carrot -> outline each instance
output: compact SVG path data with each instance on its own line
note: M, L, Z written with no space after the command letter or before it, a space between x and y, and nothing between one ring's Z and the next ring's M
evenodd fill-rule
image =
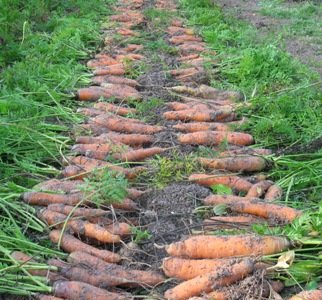
M81 136L77 138L76 137L76 142L79 143L83 144L104 143L112 142L116 143L117 142L132 146L135 146L149 144L153 142L153 138L151 135L137 134L123 134L110 132L110 133L103 134L97 137L85 136Z
M101 250L86 244L73 236L67 233L63 233L59 230L52 230L49 235L51 242L58 244L60 239L60 247L65 251L69 253L76 251L82 251L99 258L107 262L116 263L120 261L121 257L117 254L107 250Z
M145 57L144 56L139 54L134 53L130 53L128 54L116 55L116 59L118 59L120 61L133 60L131 61L137 60L141 60Z
M264 197L264 199L268 201L272 201L277 200L281 198L283 194L283 191L279 185L273 184L268 188Z
M132 149L126 145L125 145L118 143L98 143L96 144L75 144L71 149L71 151L77 153L81 154L85 154L89 151L95 151L108 153L119 152L119 151L123 152Z
M90 123L86 124L82 124L74 126L74 134L76 135L80 134L84 134L99 135L109 133L110 131L109 129L101 126L99 126L93 123Z
M163 117L167 120L193 121L204 122L210 122L227 120L229 118L230 121L234 120L237 116L230 110L223 110L213 111L215 110L201 111L197 109L193 108L189 109L177 111L170 111L163 113Z
M239 147L235 148L236 149L230 147L228 150L224 151L220 151L219 156L222 157L232 156L241 155L255 155L264 156L272 154L272 151L268 149L254 148L243 147ZM234 122L229 123L233 125Z
M210 131L203 131L199 132L178 135L178 139L181 144L204 145L217 145L225 141L226 141L230 144L244 146L250 145L254 143L254 140L252 136L248 134L236 132L211 131Z
M107 66L119 64L119 62L115 59L111 57L105 56L104 58L96 59L89 60L87 63L87 67L92 68L98 67L101 66Z
M54 283L53 287L55 296L70 300L80 300L78 299L87 300L124 300L133 299L130 296L122 294L113 293L108 291L104 289L98 288L86 283L74 281L59 281Z
M143 48L143 45L133 44L129 44L124 48L123 48L125 52L136 52L142 50L143 50L144 46Z
M122 28L118 30L117 33L123 36L137 36L140 35L136 32L135 32L132 30L126 28Z
M51 204L47 206L50 211L54 211L65 215L69 215L72 213L73 218L74 217L81 217L88 218L93 217L104 216L108 214L110 212L101 209L83 208L76 208L73 206L61 204Z
M210 169L218 169L230 171L235 172L252 172L264 170L266 166L266 162L264 158L257 156L234 156L236 157L219 158L215 159L199 158L201 165Z
M229 285L244 278L254 270L254 263L252 259L246 258L245 259L237 260L232 264L216 268L216 270L210 272L199 276L184 282L169 290L165 291L165 298L171 300L183 300L191 298L189 297L197 296L205 292L210 292L214 289Z
M171 26L173 26L182 27L183 25L183 21L179 20L180 19L175 19L171 21Z
M230 131L230 129L229 125L220 123L206 122L194 122L192 123L182 123L174 125L173 128L174 128L182 132L187 132L189 133L201 131L210 131L208 130L215 131Z
M212 217L203 221L203 227L207 230L215 230L235 227L246 226L251 226L251 225L265 222L265 220L260 218L258 218L251 216L215 216L217 217Z
M182 56L178 58L177 57L177 61L182 62L188 61L190 60L199 58L201 56L198 54L189 54L191 55Z
M116 202L112 204L113 208L123 210L130 211L134 211L138 209L138 207L136 203L132 200L128 198L124 198L121 203Z
M132 87L123 85L107 83L102 87L93 86L88 88L82 88L77 91L77 99L81 101L95 101L101 98L102 97L107 98L114 97L118 99L123 99L130 98L141 99L141 95ZM110 86L105 86L108 85Z
M134 188L130 188L126 191L128 192L128 196L129 198L134 200L138 198L143 195L146 191L142 191Z
M91 80L93 84L97 84L100 85L104 83L122 84L130 86L135 87L139 86L139 83L136 81L132 79L115 76L107 75L103 76L94 76Z
M125 285L138 286L142 285L147 286L154 286L163 282L165 278L160 274L156 272L126 269L125 267L113 264L110 264L94 256L89 255L89 254L77 251L70 254L68 258L68 261L74 264L82 265L93 270L97 270L100 275L106 275L113 276L117 278L123 278Z
M296 295L292 296L289 300L321 300L322 298L322 290L312 290L308 291L303 291Z
M273 185L273 182L268 180L263 180L253 185L249 190L246 195L247 198L259 198L267 191L269 187Z
M182 281L188 280L207 273L214 272L224 267L228 267L238 261L234 258L220 259L188 259L176 257L168 257L163 260L162 267L163 271L168 277L172 277Z
M33 258L26 254L20 251L14 251L10 253L10 256L15 260L23 265L24 267L31 275L36 276L41 276L46 277L48 276L50 271L45 269L36 269L35 266L31 267L30 264L29 264L30 268L28 267L28 263L34 263L35 263L35 259L34 261Z
M118 173L124 174L128 179L133 179L139 174L137 173L143 170L142 166L129 169L114 165L110 163L103 161L89 158L82 156L77 157L69 157L68 159L71 164L76 164L67 167L64 169L63 174L64 177L72 177L76 179L86 177L87 173L94 171L96 169L109 169Z
M76 112L85 116L90 117L94 117L104 113L103 111L93 108L89 108L85 107L87 108L78 108Z
M163 152L167 149L165 149L158 147L153 147L149 148L143 149L132 150L122 153L117 153L113 154L113 157L122 161L134 162L138 161L142 161L155 155Z
M288 239L284 237L272 236L243 235L227 236L215 236L200 235L187 238L186 240L170 244L166 248L167 253L171 256L185 256L191 258L224 258L234 256L265 255L274 254L288 249L291 245Z
M113 224L107 225L103 228L105 228L110 232L115 235L126 236L132 234L132 230L131 229L132 227L128 224L124 222L114 222Z
M67 222L68 226L77 234L82 235L86 237L91 238L104 243L119 243L121 239L120 240L120 236L112 234L107 230L97 224L93 224L87 221L80 220L70 218ZM61 227L66 220L66 215L45 209L45 210L40 211L38 215L40 219L47 222L47 224L52 226Z
M186 76L193 75L200 71L205 71L202 68L190 67L191 68L175 69L170 71L170 74L173 76Z
M189 60L185 61L186 64L196 67L202 67L204 65L205 61L205 59L203 58L196 58L198 59Z
M186 42L200 42L202 41L201 38L192 35L182 34L184 35L179 35L173 36L173 37L169 39L170 43L177 45L182 44Z
M153 134L159 132L163 130L163 127L159 126L148 125L137 123L132 122L130 123L129 121L125 122L125 120L117 118L107 117L103 115L101 115L94 118L93 121L100 126L106 127L110 130L118 132L130 133L149 134Z
M38 185L34 186L34 189L41 191L47 191L60 192L71 193L78 192L80 191L80 187L84 184L84 182L80 180L76 180L70 181L66 180L50 179L51 180L44 181Z
M241 201L249 201L250 199L244 197L232 195L211 195L202 200L205 205L215 205L221 202L226 203L230 202L229 203Z
M110 75L116 75L120 76L125 74L125 69L123 64L116 64L114 65L107 66L101 67L96 67L93 72L93 74L97 76Z
M179 34L194 35L194 31L191 29L182 27L174 26L169 26L167 29L168 34L172 36L174 35L177 36Z
M264 218L266 219L277 220L287 223L292 222L296 218L301 215L301 211L288 207L265 202L258 199L253 199L237 200L228 196L213 195L208 197L203 201L207 204L215 205L218 204L224 204L228 205L231 210L235 212L249 214Z
M186 42L178 46L180 51L182 55L187 55L195 52L200 53L205 51L206 50L203 44L190 42Z
M197 183L201 185L210 187L213 185L221 184L226 185L239 191L247 192L250 188L251 188L252 184L246 180L242 178L237 176L221 175L216 176L212 175L202 174L194 174L190 175L189 180Z
M47 206L50 204L59 204L74 205L78 204L81 200L82 198L81 193L77 192L78 193L66 194L55 194L40 192L27 192L22 195L23 201L31 205Z
M95 108L102 111L108 112L112 112L122 116L125 116L132 113L134 114L137 112L136 109L133 109L119 106L104 102L99 102L95 104L94 103L94 108Z

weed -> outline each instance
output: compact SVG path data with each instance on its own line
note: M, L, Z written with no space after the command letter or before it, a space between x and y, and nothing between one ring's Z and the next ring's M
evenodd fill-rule
M133 241L138 244L139 243L143 241L151 238L153 236L146 230L143 231L136 227L132 227L131 230L133 235Z

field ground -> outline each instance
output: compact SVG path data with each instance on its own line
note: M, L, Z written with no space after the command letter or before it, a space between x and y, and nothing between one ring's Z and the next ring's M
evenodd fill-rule
M102 250L109 250L122 256L123 279L134 270L151 271L160 276L162 259L171 255L164 247L191 235L223 236L227 244L230 236L256 234L256 241L249 242L246 247L256 244L249 254L272 265L283 259L282 266L271 272L250 270L249 276L230 286L219 288L231 300L247 300L282 299L270 289L266 279L283 281L285 288L280 293L283 300L300 291L321 288L322 242L322 150L321 31L321 4L314 2L230 0L181 0L176 3L167 0L73 1L56 2L35 0L25 3L3 0L0 17L6 25L0 29L0 64L2 78L0 82L0 240L0 299L20 300L33 299L36 293L52 293L52 283L47 278L58 270L47 259L60 258L58 273L70 280L79 280L110 290L109 282L116 279L114 293L129 292L136 299L164 299L164 293L180 282L172 276L161 282L151 284L138 281L123 285L118 275L82 262L66 263L67 253L75 250L57 248L57 241L51 243L47 237L54 227L66 230L80 240ZM193 125L197 119L216 127L213 137L203 139L204 129L191 139L183 135L181 126ZM262 236L286 237L292 243L279 250L264 254L258 250ZM51 218L48 214L55 209L43 210L52 201L72 202L72 210ZM207 228L202 222L212 217L234 217L241 215L253 219L241 225L233 221L211 221ZM77 207L103 209L103 217L76 216ZM211 176L212 183L205 187L188 176L202 172ZM124 133L145 133L147 141L141 143L125 141ZM23 263L11 257L14 250L23 251L36 261ZM152 147L155 153L143 161L138 158L136 148L146 151ZM258 206L270 204L269 211L247 208L251 197ZM256 167L248 160L240 165L235 161L246 156L258 161ZM118 72L115 77L93 78L93 72L108 74ZM208 167L199 158L216 159L218 163ZM34 186L58 178L58 186ZM45 276L35 276L32 269L50 270ZM208 203L203 200L210 195L218 196L217 203ZM128 188L136 188L144 192L140 197L130 193ZM92 223L99 224L100 234L88 229ZM95 144L87 145L84 136L96 139ZM240 205L226 200L239 195ZM220 278L227 276L231 271L222 267ZM112 81L129 80L126 85L119 86ZM197 58L180 61L188 53ZM173 105L182 105L178 112L171 112ZM123 299L133 299L126 294L117 294ZM119 224L123 224L127 233L121 232ZM78 295L64 299L84 299ZM77 177L83 182L72 185ZM65 182L74 186L61 188ZM79 277L79 271L85 272L87 276Z

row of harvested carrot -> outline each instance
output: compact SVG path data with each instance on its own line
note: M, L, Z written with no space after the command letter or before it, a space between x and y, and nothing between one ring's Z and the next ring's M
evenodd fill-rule
M185 144L215 146L225 141L235 147L219 154L219 159L200 158L200 163L206 168L212 170L220 170L224 173L202 174L193 174L189 177L190 181L209 187L220 184L230 187L238 195L212 195L203 200L204 205L210 206L225 204L233 213L242 215L219 217L213 217L204 221L204 231L235 226L256 224L260 222L283 223L290 223L302 213L292 208L272 203L282 197L282 189L270 181L259 177L255 184L244 178L234 175L228 175L223 172L247 172L262 171L268 166L266 160L261 156L272 154L268 149L253 149L245 147L254 143L251 135L232 131L245 121L239 120L233 110L239 106L233 101L239 98L238 93L230 92L223 92L204 85L194 87L195 74L204 72L202 65L205 61L200 55L204 45L199 38L194 36L194 32L182 26L168 27L169 42L180 47L191 47L195 52L190 51L188 56L179 58L181 62L190 64L190 66L172 72L176 79L186 85L169 88L169 90L179 96L183 102L176 102L168 103L168 107L173 110L162 114L166 120L182 121L172 128L187 133L178 137L180 143ZM165 298L172 300L198 299L229 300L231 295L227 287L243 279L253 273L256 269L256 262L264 255L274 254L287 250L293 246L287 238L282 237L249 235L231 236L213 236L204 234L189 237L182 241L170 244L165 250L171 256L163 260L163 269L166 275L181 282L173 288L165 291ZM315 291L303 292L291 298L313 300L322 298L322 291ZM268 284L279 293L283 285L272 282ZM269 297L270 288L263 291L261 297ZM242 198L238 193L245 193Z

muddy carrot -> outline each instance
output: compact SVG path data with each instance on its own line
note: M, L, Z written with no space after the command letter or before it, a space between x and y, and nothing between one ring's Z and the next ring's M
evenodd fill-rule
M96 137L88 136L79 136L76 140L77 143L91 144L94 143L107 143L112 142L116 143L117 142L128 145L133 146L143 145L152 143L154 139L153 140L153 136L149 135L139 134L125 134L117 133L109 132L111 133L106 133Z
M61 192L70 193L79 192L81 187L84 183L84 182L80 180L75 180L71 181L65 180L51 179L46 181L45 181L35 186L34 187L33 189L40 191L46 191Z
M125 74L125 69L123 64L116 64L114 65L107 66L101 67L96 67L93 72L93 73L95 76L112 75L116 75L120 76Z
M112 103L103 102L99 102L94 104L94 108L95 108L102 111L108 112L112 112L122 116L127 115L132 113L135 114L136 112L136 110L135 109L123 107L111 104Z
M133 44L129 44L124 48L123 48L125 52L136 52L142 50L143 50L144 46L143 48L143 45Z
M81 114L88 117L94 117L104 113L104 112L97 109L91 108L79 108L78 110L77 108L77 113Z
M115 235L124 236L126 236L132 234L132 227L128 224L124 222L115 222L112 224L104 226L108 231Z
M192 35L176 35L178 36L173 36L173 37L169 39L170 43L177 45L182 44L185 42L200 42L201 40L200 38Z
M188 259L176 257L168 257L163 260L162 267L163 271L168 277L172 277L181 280L189 280L198 276L211 272L215 272L223 267L228 267L238 261L234 258L220 259Z
M229 148L229 149L220 153L219 154L220 157L234 156L237 155L255 155L264 156L272 154L272 151L268 149L254 148L243 147L239 147L234 149ZM229 123L230 124L234 122Z
M167 253L171 256L185 256L191 258L224 258L234 256L265 255L277 253L288 249L291 245L288 239L283 237L273 236L242 235L228 236L215 236L200 235L187 238L186 240L170 244L166 248Z
M63 300L62 298L58 298L53 296L47 295L39 295L41 294L35 296L36 298L34 299L41 300Z
M142 191L134 188L130 188L126 191L128 192L128 196L129 198L134 200L138 198L143 195L146 191Z
M116 202L112 204L113 208L123 210L130 211L134 211L138 209L138 205L132 200L128 198L124 198L121 202Z
M223 266L209 273L204 274L184 282L169 290L165 291L165 298L171 300L185 300L191 298L189 297L197 296L203 293L211 292L213 289L217 289L231 284L235 282L244 278L254 270L254 261L248 258L244 258L246 259L236 260L236 262L232 264Z
M109 292L104 289L98 288L86 283L74 281L59 281L54 283L53 287L55 296L63 298L63 299L76 300L82 299L83 300L127 300L133 298L128 295L120 294Z
M105 83L122 84L130 86L135 87L139 86L139 83L136 81L132 79L120 77L118 76L107 75L103 76L94 76L91 80L93 84L95 84L99 85Z
M163 130L163 127L154 125L147 125L136 123L131 122L121 119L102 116L98 116L93 119L94 122L100 126L106 127L110 130L118 132L129 133L149 134L153 134L159 132Z
M102 216L109 214L109 212L101 209L85 208L76 208L73 206L61 204L51 204L47 206L49 210L57 212L66 215L66 216L72 214L73 217L82 217L86 218Z
M111 57L107 57L106 55L106 57L98 59L89 60L87 63L87 65L89 68L93 68L101 66L107 66L119 64L119 62L115 59Z
M92 151L107 152L107 153L112 152L116 152L121 151L123 152L127 150L132 150L126 145L124 145L120 143L98 143L94 144L75 144L70 151L75 152L80 154L84 154L88 151Z
M188 28L181 27L175 26L169 26L167 29L168 34L171 35L185 34L190 35L194 35L194 31L192 29Z
M244 146L250 145L254 143L254 140L252 136L248 134L235 132L211 131L200 131L202 132L197 132L185 134L178 135L178 140L181 144L202 145L217 145L225 141L226 141L230 144Z
M267 201L272 201L280 199L282 197L283 191L280 186L279 186L275 184L273 185L271 185L266 192L264 199Z
M246 195L247 198L259 198L267 191L269 187L273 185L273 182L268 180L263 180L253 185L249 190Z
M188 181L192 181L197 183L201 185L210 187L213 185L221 184L226 185L239 191L248 192L248 191L252 186L252 184L246 180L242 178L237 176L219 175L196 174L195 174L191 174Z
M200 53L205 51L206 50L203 44L190 42L186 42L178 46L179 49L182 55L187 55L198 52Z
M264 170L266 166L266 162L264 158L257 156L236 156L232 157L214 159L202 158L198 158L201 165L210 169L217 169L230 171L235 172L251 172Z
M118 278L124 278L126 285L137 286L143 285L148 286L154 286L164 281L164 277L160 274L156 272L150 271L131 270L121 266L107 263L96 257L82 252L76 251L78 252L71 253L68 258L68 261L74 264L80 264L97 271L102 274L107 274L112 275Z
M58 204L75 205L81 201L82 200L82 196L80 192L69 194L55 194L40 192L27 192L22 195L23 201L31 205L47 206L50 204Z
M251 199L241 200L231 199L229 195L225 197L217 195L213 195L206 198L204 202L209 205L224 204L228 205L231 210L235 212L249 214L253 215L267 219L278 220L287 223L291 222L302 214L301 211L288 207L265 202L258 199Z
M174 128L182 132L193 133L193 132L204 131L210 131L208 130L215 131L231 131L230 127L228 124L209 122L194 122L190 123L180 123L173 126L173 128Z
M296 295L292 296L289 300L321 300L322 298L322 290L312 290L308 291L303 291Z
M129 54L122 55L118 55L117 54L116 59L120 61L133 60L141 60L145 57L142 55L133 53L129 53Z
M178 58L177 57L177 61L182 62L188 61L192 59L196 59L200 57L199 54L191 54L186 56L182 56Z
M107 262L116 263L120 261L121 257L117 254L107 250L101 250L94 247L86 244L73 236L67 233L62 233L62 231L56 230L52 230L49 235L50 240L54 243L58 244L60 239L60 246L63 250L69 253L76 251L82 251L99 258Z

